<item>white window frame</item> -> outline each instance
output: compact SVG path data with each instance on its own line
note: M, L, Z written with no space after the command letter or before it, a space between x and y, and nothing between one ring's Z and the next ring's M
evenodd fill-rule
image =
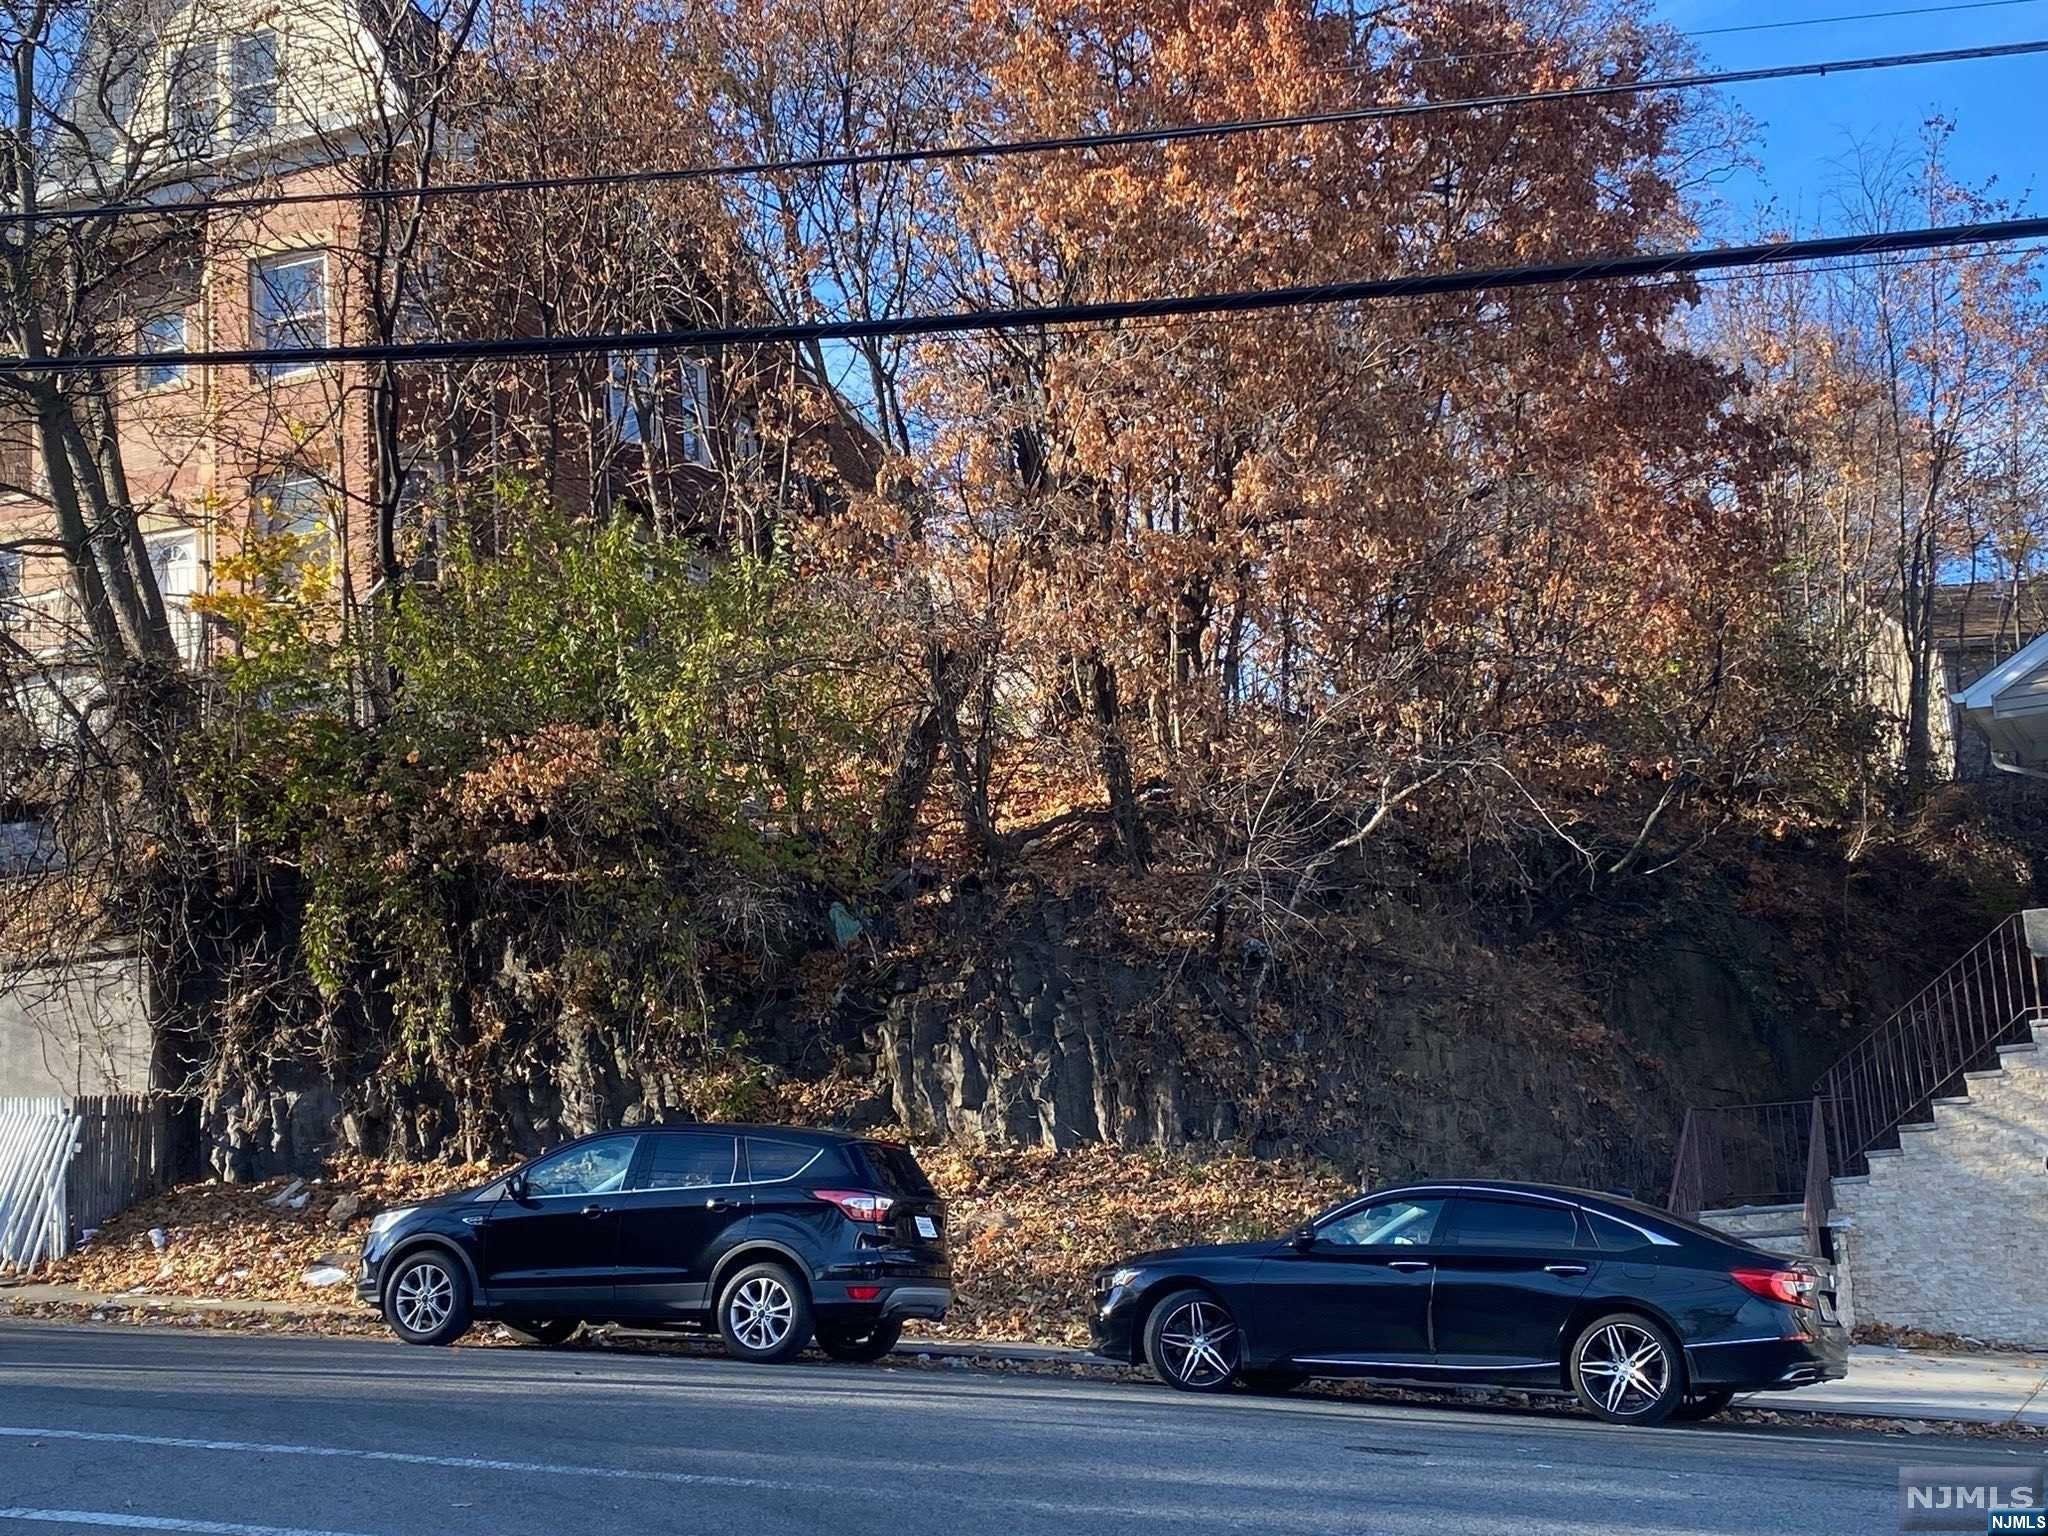
M193 611L190 600L202 592L198 531L188 528L145 536L145 543L173 636L181 656L190 664L196 664L199 658L204 625L203 616ZM165 555L173 550L182 551L191 564L193 589L185 593L172 593L164 589Z
M296 569L317 563L331 570L336 556L336 537L326 484L312 471L295 465L256 476L250 481L250 503L259 532L272 538L288 534L298 541L291 563ZM282 509L299 505L302 497L307 510L280 516Z
M712 421L712 407L708 364L702 359L684 359L681 364L681 409L684 420L680 432L679 444L683 461L705 468L712 467L710 440Z
M664 359L657 349L643 348L607 354L606 419L613 443L662 449L673 443L682 462L709 469L713 465L710 437L712 422L710 374L707 362L699 358ZM664 371L674 369L677 385L677 421L671 429L664 406Z
M251 261L249 310L252 341L258 350L275 351L306 350L327 345L330 337L328 252L323 248L285 252L255 258ZM269 274L304 267L318 267L318 310L284 312L267 320L259 307L264 297L277 298L279 291L269 280ZM274 380L302 375L319 367L317 361L278 360L256 365L257 374ZM295 343L279 342L279 336L297 336Z
M259 26L233 36L227 46L228 65L229 129L232 141L238 145L251 143L276 133L282 103L284 37L275 27ZM245 73L245 61L253 61L261 53L269 65L265 74Z
M136 351L147 354L184 352L189 350L189 318L184 308L176 307L145 316L138 322L136 329ZM185 363L170 364L147 364L138 369L138 386L144 393L183 387L189 383L189 369ZM176 335L174 340L161 336L156 329L175 323Z
M19 550L0 550L0 632L19 633L28 627L30 610L25 597L26 558Z
M660 403L660 356L654 348L643 348L607 354L606 417L613 442L620 445L660 444L662 434Z
M165 62L165 120L169 149L180 159L206 159L218 150L222 106L218 40L190 38L167 47Z

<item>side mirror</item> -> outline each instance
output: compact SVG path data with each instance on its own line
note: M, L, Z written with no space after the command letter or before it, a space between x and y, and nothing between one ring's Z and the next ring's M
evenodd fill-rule
M516 1171L507 1176L505 1187L506 1195L515 1202L523 1203L527 1197L527 1185L523 1172Z
M1292 1247L1297 1251L1306 1252L1313 1248L1316 1240L1316 1233L1312 1225L1303 1225L1293 1232L1289 1240Z

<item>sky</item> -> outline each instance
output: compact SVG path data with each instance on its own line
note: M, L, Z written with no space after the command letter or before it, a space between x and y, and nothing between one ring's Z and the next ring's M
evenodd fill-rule
M1951 167L1960 180L1976 186L1996 177L1995 192L2038 214L2048 198L2048 54L2009 59L1911 67L1731 87L1726 94L1758 124L1752 149L1761 173L1740 173L1720 188L1720 237L1740 238L1756 231L1764 204L1776 204L1775 225L1817 235L1840 225L1829 197L1862 143L1882 147L1916 140L1923 122L1937 112L1955 120ZM2048 39L2048 0L2027 0L1972 9L1703 36L1710 29L1919 8L1943 0L1657 0L1661 18L1695 37L1704 70L1732 70Z

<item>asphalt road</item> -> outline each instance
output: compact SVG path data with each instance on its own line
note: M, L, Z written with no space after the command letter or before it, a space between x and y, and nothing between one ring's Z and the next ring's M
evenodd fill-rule
M1316 1399L1195 1399L1150 1386L906 1367L742 1366L711 1358L589 1350L415 1349L379 1342L0 1324L0 1532L185 1531L231 1536L551 1536L801 1532L809 1536L1246 1531L1286 1533L1854 1533L1895 1530L1901 1460L2012 1463L2039 1455L1980 1443L1883 1440L1823 1432L1698 1428L1632 1431L1551 1415Z

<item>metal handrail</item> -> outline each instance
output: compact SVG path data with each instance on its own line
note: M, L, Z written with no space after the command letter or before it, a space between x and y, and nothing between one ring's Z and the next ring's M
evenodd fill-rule
M1802 1199L1812 1158L1811 1139L1815 1125L1813 1100L1802 1099L1687 1110L1675 1162L1669 1208L1685 1216L1719 1206L1792 1204Z
M2010 917L1847 1052L1820 1079L1815 1092L1833 1102L1831 1158L1837 1174L1867 1168L1867 1153L1935 1098L1959 1083L1963 1073L1989 1060L1997 1046L2028 1039L2032 1021L2042 1013L2041 959L2048 954L2048 911L2034 909Z
M1987 1063L1998 1046L2028 1039L2032 1022L2044 1012L2041 961L2048 956L2048 910L2036 909L2012 915L1842 1056L1819 1080L1810 1099L1688 1110L1677 1146L1669 1208L1687 1216L1716 1206L1802 1204L1807 1237L1816 1254L1824 1249L1832 1177L1867 1170L1867 1154L1975 1066Z

